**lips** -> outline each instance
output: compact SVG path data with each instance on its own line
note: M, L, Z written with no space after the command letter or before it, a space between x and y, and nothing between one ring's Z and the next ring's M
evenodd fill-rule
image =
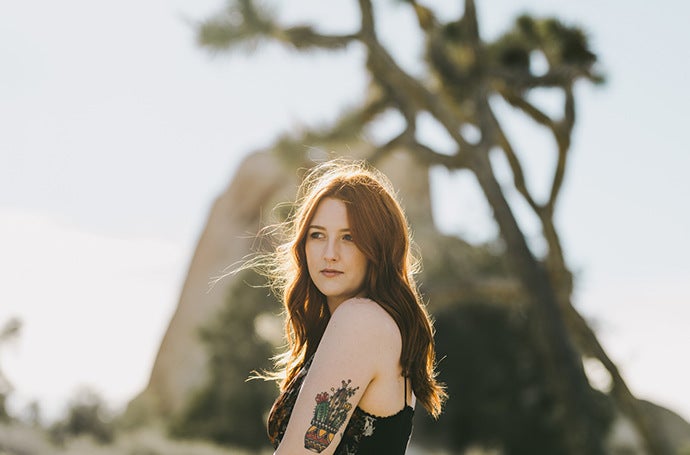
M319 272L325 277L330 278L339 276L343 274L343 272L338 270L332 269L324 269Z

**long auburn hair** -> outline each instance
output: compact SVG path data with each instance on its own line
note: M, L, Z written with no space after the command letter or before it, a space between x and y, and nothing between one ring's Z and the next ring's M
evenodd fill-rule
M365 295L379 304L397 322L402 338L402 349L400 362L404 376L410 378L415 395L429 413L437 418L441 411L441 406L447 395L442 385L436 381L435 358L432 322L421 299L414 277L418 263L412 252L412 242L409 228L403 210L387 177L364 162L336 159L319 164L308 172L299 188L296 208L286 222L288 240L277 248L268 275L283 304L286 315L285 330L287 345L285 352L277 357L275 379L281 379L280 388L282 392L316 350L330 318L325 296L316 288L308 273L305 248L308 227L321 201L325 198L335 198L346 203L349 225L356 245L368 259L368 267L364 285Z

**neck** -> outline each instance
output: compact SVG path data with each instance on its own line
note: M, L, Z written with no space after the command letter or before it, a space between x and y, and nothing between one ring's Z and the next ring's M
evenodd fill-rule
M327 299L327 303L329 310L330 314L332 315L339 305L347 299L341 298L329 298Z
M366 298L366 294L365 291L362 291L353 296L349 297L327 297L327 305L329 309L331 316L337 308L345 301L351 299Z

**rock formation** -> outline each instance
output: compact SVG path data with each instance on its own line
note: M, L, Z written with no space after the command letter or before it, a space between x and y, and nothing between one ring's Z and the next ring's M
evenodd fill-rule
M250 253L254 237L260 228L268 209L273 206L277 199L287 199L287 194L294 192L296 177L295 172L287 172L285 168L273 154L266 152L252 153L241 163L228 187L214 202L206 225L201 235L187 274L176 309L161 343L146 389L131 403L128 412L168 416L180 410L191 391L201 386L205 378L206 354L199 338L199 330L220 307L233 279L223 279L211 287L212 280Z

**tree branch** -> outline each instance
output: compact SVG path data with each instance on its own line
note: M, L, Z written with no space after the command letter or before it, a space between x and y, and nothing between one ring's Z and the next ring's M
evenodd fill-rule
M373 14L373 8L370 0L359 0L359 4L361 13L361 27L360 34L364 41L372 40L376 40L376 35L374 19Z
M368 159L374 165L395 149L404 147L409 144L411 140L414 140L414 132L415 128L414 124L408 124L406 128L397 136L380 146L375 147L375 149Z
M364 106L355 109L342 115L337 123L326 130L320 131L310 131L305 134L301 142L320 142L336 140L343 138L348 139L354 136L363 129L363 127L383 112L390 107L390 100L383 94L378 94L367 101Z
M330 35L318 33L310 26L302 25L284 28L275 22L268 13L256 7L252 0L242 0L233 4L224 12L202 23L199 28L198 41L200 45L217 50L224 50L243 44L250 44L253 39L255 44L259 39L274 39L280 42L290 45L299 50L310 50L316 48L334 50L345 48L349 44L357 39L357 34L341 35Z
M463 138L459 131L461 127L450 106L440 97L430 91L418 81L401 69L390 55L378 41L374 32L374 21L372 7L370 0L359 0L362 16L361 31L359 37L369 52L368 65L373 76L381 85L386 90L397 95L399 108L409 124L419 111L427 111L438 120L458 145L458 151L456 155L451 156L440 154L415 141L409 144L421 154L420 159L438 158L454 168L465 167L465 151L475 148Z
M450 170L455 170L468 168L468 164L465 159L465 155L461 155L459 151L452 155L447 155L439 153L427 146L415 140L407 144L408 146L414 153L415 158L428 166L439 164Z
M468 27L468 31L474 45L478 45L480 42L479 26L477 16L476 6L474 0L465 0L463 17L462 20L466 22L466 26Z
M376 41L365 43L369 50L369 62L374 76L382 85L390 88L399 94L408 94L411 108L418 112L425 110L432 114L442 124L449 134L458 144L461 150L471 149L472 145L465 140L459 132L460 125L457 121L450 106L440 97L431 92L419 82L403 71L392 59L389 53Z
M572 89L569 85L562 88L565 94L564 116L560 122L556 122L550 117L513 90L506 87L498 89L499 94L510 104L524 112L537 123L542 125L550 130L556 142L558 149L558 156L549 198L543 207L548 213L553 213L556 201L562 187L564 179L567 159L571 141L572 129L575 121L574 98ZM512 159L513 151L505 150L514 172L516 168L512 163L518 159ZM504 134L502 139L507 142Z
M499 94L511 105L521 110L536 122L554 131L555 129L555 122L547 115L535 106L509 88L504 87L498 90Z
M274 31L274 34L280 41L288 43L298 50L307 50L317 48L335 50L344 48L350 43L357 39L357 35L353 34L347 35L326 35L315 32L313 28L309 26L297 26L286 29Z
M413 122L401 133L384 144L375 148L369 159L372 164L375 164L397 148L406 148L412 152L415 159L428 166L436 164L440 164L451 170L455 170L467 167L467 164L460 159L461 154L448 155L442 154L419 142L415 138L415 127Z
M553 87L561 87L568 86L579 77L594 78L589 72L579 68L570 66L566 67L553 68L543 75L537 76L521 71L516 71L501 67L492 67L488 69L488 74L491 79L496 79L500 81L500 85L510 86L519 91L540 87L544 88Z
M620 410L631 418L642 435L647 449L652 453L658 455L663 455L672 453L669 444L660 433L656 422L652 421L642 410L640 401L632 394L614 362L610 358L599 342L595 334L587 322L572 305L568 304L565 309L566 316L572 331L587 355L591 356L599 360L611 376L613 385L611 393Z
M517 156L513 147L502 128L490 106L488 109L494 133L497 137L498 144L506 157L512 172L515 187L538 216L542 211L541 207L534 198L527 187L525 178L520 161Z
M558 158L554 175L551 192L546 207L549 213L553 213L555 209L555 205L564 181L566 166L570 148L572 131L575 120L575 102L571 85L563 88L565 95L564 115L563 120L554 126L553 133L557 143L558 149Z

